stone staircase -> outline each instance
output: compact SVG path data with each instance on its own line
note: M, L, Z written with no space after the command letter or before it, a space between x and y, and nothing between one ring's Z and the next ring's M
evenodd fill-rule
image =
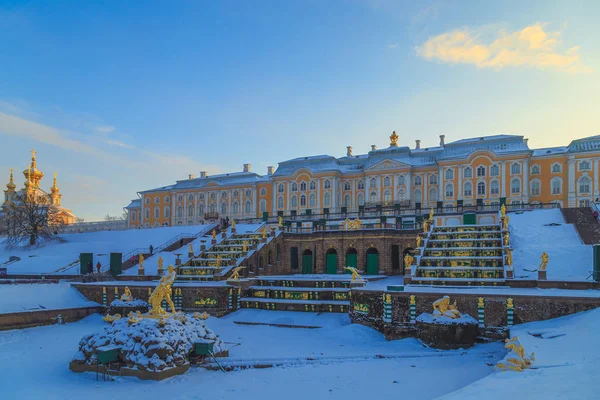
M574 225L580 237L584 244L596 244L600 243L600 224L593 215L593 211L588 207L581 207L579 208L562 208L561 211L567 223Z
M446 285L493 285L504 284L504 260L501 225L464 225L462 226L450 226L434 227L424 242L424 248L417 258L417 267L411 283L419 284Z
M305 276L257 277L257 284L249 287L246 291L246 296L240 299L241 308L287 311L318 312L326 312L347 313L350 305L350 290L351 276L336 278L306 278Z

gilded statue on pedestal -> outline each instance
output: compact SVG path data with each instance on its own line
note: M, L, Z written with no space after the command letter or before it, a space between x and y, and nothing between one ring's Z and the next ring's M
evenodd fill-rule
M410 253L407 253L404 258L405 269L406 268L411 268L412 263L414 259L411 255Z
M220 267L221 265L221 255L217 255L216 262L216 267Z
M543 252L541 256L541 260L539 268L540 271L546 271L547 266L549 259L549 257L547 253L545 252Z
M429 219L430 221L433 220L434 212L433 208L431 208L429 214Z
M521 372L525 369L530 368L535 360L535 355L533 352L527 355L517 336L516 336L511 339L505 339L506 344L505 347L511 351L504 357L504 359L496 364L496 368L503 371L510 370L518 372Z
M508 232L506 232L503 237L503 240L504 246L508 246L509 244L510 237Z
M127 286L126 286L124 290L124 294L120 297L120 300L126 302L130 302L134 299L130 290Z
M363 279L359 274L359 272L357 268L353 267L346 267L345 269L350 271L352 274L352 281L363 280Z
M212 240L216 240L216 231L214 228L211 233L212 239Z
M280 215L278 218L278 225L279 227L283 227L283 219Z
M194 251L192 243L190 243L188 247L188 253L190 254L194 254Z
M267 230L266 225L262 230L262 237L263 239L267 238Z
M158 270L161 271L163 270L163 260L162 256L159 256L157 263L158 261Z
M416 242L416 246L418 249L421 245L422 238L418 235L417 234Z
M506 249L506 264L507 266L511 266L513 262L512 259L512 250L510 249Z
M240 276L239 274L241 270L247 268L244 266L240 266L235 268L234 269L231 276L227 281L238 281L240 280Z
M435 316L444 316L449 317L454 319L462 317L456 305L456 301L452 304L450 304L450 300L449 296L444 296L443 298L436 300L433 304L433 313L431 313Z
M236 224L234 219L232 217L231 224L231 228L234 229L236 228Z
M501 217L506 217L506 209L505 204L502 204L501 209L500 207Z
M243 252L246 253L247 251L247 249L248 241L244 241L243 244Z
M160 279L157 286L152 293L149 300L151 307L150 314L155 316L167 314L167 310L163 309L161 304L164 299L171 309L172 314L175 312L175 306L171 298L172 291L171 287L176 277L176 273L173 266L169 264L167 274Z
M138 261L139 259L139 269L142 270L144 269L143 265L144 259L145 261L143 254L140 253L139 256Z

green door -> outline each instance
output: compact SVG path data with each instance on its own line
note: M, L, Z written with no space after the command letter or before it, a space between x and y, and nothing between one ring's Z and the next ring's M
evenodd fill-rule
M378 275L379 271L378 270L378 253L374 252L372 253L367 253L367 258L366 275Z
M470 214L463 214L463 224L466 225L475 225L476 223L476 214L472 213L468 213Z
M311 274L312 272L312 252L304 252L304 253L302 257L302 273L305 274Z
M326 256L326 273L329 274L336 274L337 272L337 253L328 253Z
M352 267L357 268L357 253L347 253L346 256L346 261L347 267Z

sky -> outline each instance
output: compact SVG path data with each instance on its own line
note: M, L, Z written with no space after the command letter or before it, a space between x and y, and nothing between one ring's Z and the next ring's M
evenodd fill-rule
M48 189L52 184L52 172L57 172L64 204L87 221L101 220L105 214L118 215L138 191L166 185L206 170L210 174L241 171L245 163L252 164L252 171L266 175L267 167L295 157L324 154L341 157L351 145L355 154L366 154L372 144L387 148L392 130L399 134L399 144L414 147L414 140L421 139L423 147L438 145L440 133L446 135L446 141L504 133L526 136L531 148L566 145L574 139L598 134L600 123L600 30L596 18L600 13L599 1L551 1L392 0L114 1L0 1L0 182L8 181L9 167L21 172L29 163L31 149L37 150L38 166L46 175L41 187ZM24 177L20 172L15 181L21 188Z

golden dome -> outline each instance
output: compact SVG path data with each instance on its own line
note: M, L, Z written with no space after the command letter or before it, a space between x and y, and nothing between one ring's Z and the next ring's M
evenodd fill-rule
M31 163L29 167L23 171L23 175L24 175L26 179L25 186L28 187L30 182L34 187L39 187L40 182L44 175L41 171L37 169L36 160L36 154L35 150L31 150L32 156Z
M9 190L10 191L14 191L16 187L13 180L13 170L11 167L10 172L10 180L8 184L6 185Z
M393 147L397 147L398 136L394 130L392 134L390 137L390 146Z

